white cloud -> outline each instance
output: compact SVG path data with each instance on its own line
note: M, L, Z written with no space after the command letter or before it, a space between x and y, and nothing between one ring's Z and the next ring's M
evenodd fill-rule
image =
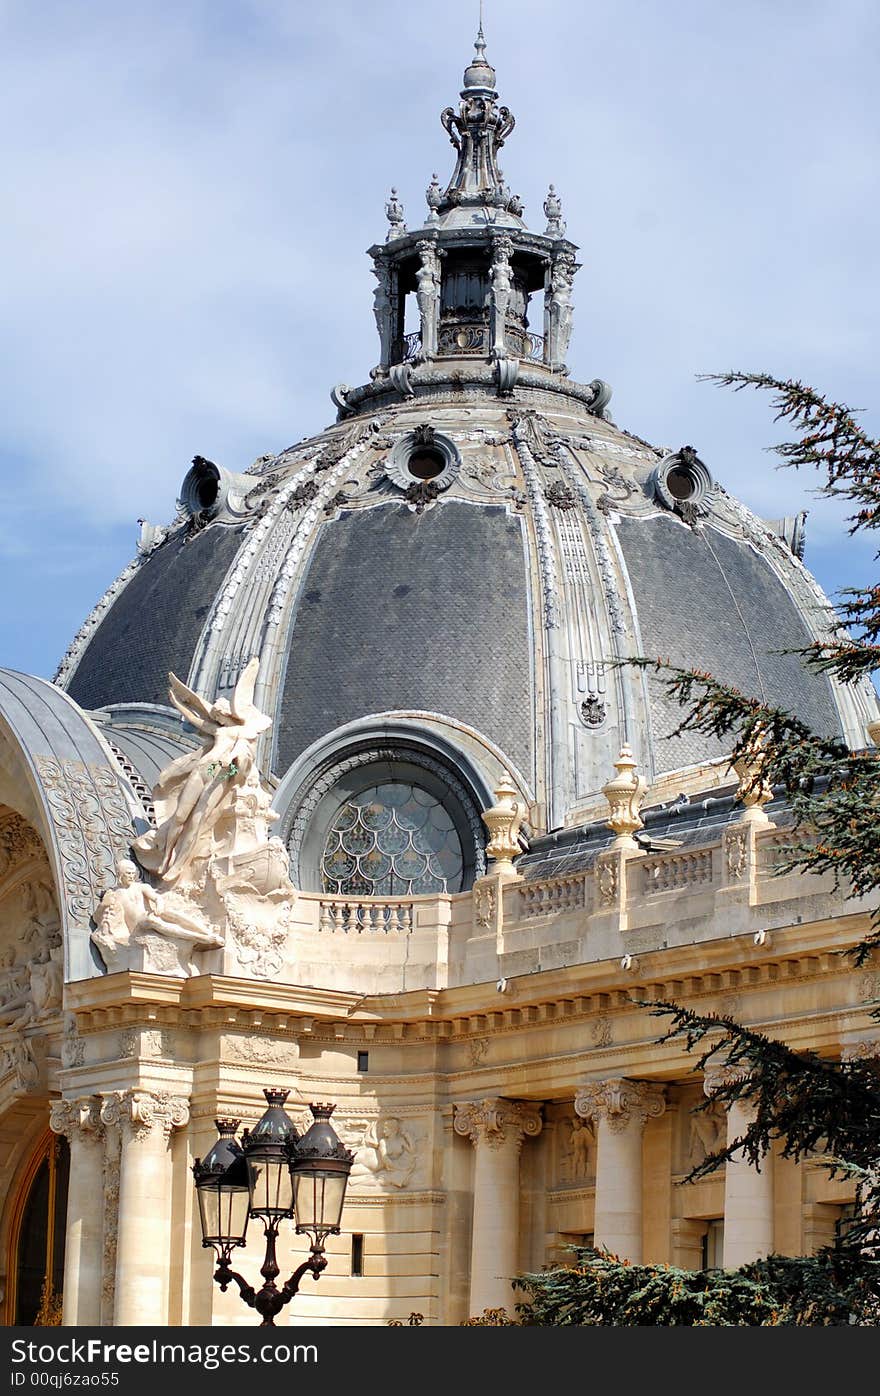
M54 515L52 550L78 548L109 563L104 583L132 550L136 517L167 519L191 456L198 451L238 468L329 423L331 384L364 381L375 356L367 246L384 235L383 198L396 183L413 221L432 171L448 172L453 154L436 117L457 95L477 6L343 1L320 9L305 1L41 0L40 5L3 7L0 139L7 197L0 235L1 470L7 491L37 497L39 509L21 507L0 533L0 582L48 608L58 589L46 560L46 516ZM697 372L741 366L794 375L869 411L865 425L878 429L876 382L880 229L875 68L880 12L865 0L707 6L694 0L629 0L603 9L563 0L507 0L486 5L489 53L519 124L504 153L505 171L536 227L549 180L562 192L570 236L582 246L572 360L576 377L611 381L617 422L661 444L693 443L725 485L767 516L810 508L808 559L828 587L868 573L869 549L850 549L838 511L808 495L812 482L777 471L763 447L779 437L766 403L696 384ZM28 638L27 656L39 672L50 672L67 636L95 600L96 568L70 563L63 605L44 626L44 658ZM0 648L5 662L21 663L20 623L11 615Z

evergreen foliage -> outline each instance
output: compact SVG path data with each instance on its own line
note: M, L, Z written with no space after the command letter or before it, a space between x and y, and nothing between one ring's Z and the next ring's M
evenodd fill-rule
M729 1068L714 1098L727 1105L739 1099L751 1103L751 1121L741 1136L696 1165L684 1183L709 1175L739 1150L756 1165L774 1145L784 1157L820 1159L830 1172L855 1179L857 1218L851 1227L815 1257L771 1257L733 1271L686 1271L663 1265L632 1266L605 1252L579 1248L574 1266L519 1277L529 1301L521 1320L540 1324L877 1325L880 1320L880 1066L877 1057L838 1062L795 1050L730 1018L698 1014L676 1003L645 1003L650 1012L672 1019L663 1043L679 1036L689 1051L697 1050L696 1071L721 1061ZM782 869L829 874L848 898L869 897L874 903L869 932L847 953L858 966L875 961L880 940L880 822L876 819L880 784L880 754L876 747L851 752L842 741L817 735L791 712L760 702L702 672L643 658L631 662L653 671L685 711L677 731L692 730L731 740L732 761L749 760L753 788L767 782L786 797L793 817L793 840ZM880 444L860 428L852 411L796 381L734 372L704 377L738 390L748 386L771 391L777 418L793 425L798 438L774 447L784 465L817 468L823 476L818 493L851 501L850 533L880 528ZM807 666L850 684L873 676L880 661L880 585L844 591L838 612L829 611L827 636L798 651Z
M621 1261L607 1251L574 1247L574 1265L522 1276L517 1283L527 1294L529 1302L518 1306L522 1322L530 1326L810 1326L873 1325L877 1320L877 1274L853 1259L839 1257L830 1251L809 1258L792 1258L775 1255L734 1270L686 1270L667 1265L636 1265Z

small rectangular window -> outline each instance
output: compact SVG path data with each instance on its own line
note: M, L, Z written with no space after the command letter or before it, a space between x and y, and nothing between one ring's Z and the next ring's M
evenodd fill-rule
M367 1072L369 1068L369 1055L368 1051L358 1051L357 1056L357 1068L358 1072Z
M708 1220L706 1230L701 1240L701 1269L719 1269L723 1267L724 1222L722 1217Z
M363 1234L357 1233L353 1233L351 1237L351 1275L355 1277L363 1277L364 1238Z

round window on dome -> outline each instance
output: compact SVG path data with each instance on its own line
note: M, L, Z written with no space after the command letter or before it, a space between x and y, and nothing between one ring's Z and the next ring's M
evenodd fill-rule
M692 474L682 467L676 467L669 472L666 478L667 488L675 500L682 501L690 499L697 493L697 483Z
M435 479L446 469L446 461L443 455L438 451L422 448L415 451L411 454L407 462L407 467L409 474L418 480L430 480Z
M410 490L415 482L429 482L439 490L446 490L456 478L460 467L460 457L457 447L451 439L428 423L423 423L398 439L385 462L385 474L403 492Z
M667 455L657 466L652 478L655 497L666 508L680 514L688 520L701 512L714 483L710 472L693 447L683 446L677 452Z

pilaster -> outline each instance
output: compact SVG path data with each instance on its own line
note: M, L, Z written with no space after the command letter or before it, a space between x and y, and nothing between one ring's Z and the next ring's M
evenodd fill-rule
M136 1089L119 1092L104 1099L102 1121L119 1128L121 1138L114 1322L116 1326L135 1324L167 1324L169 1259L171 1248L171 1211L172 1177L170 1143L173 1130L185 1127L189 1119L189 1103L182 1097Z
M542 1130L541 1107L531 1102L494 1097L455 1106L454 1131L470 1139L475 1148L474 1188L470 1294L470 1312L477 1315L487 1308L510 1308L513 1301L511 1282L517 1271L520 1190L519 1175L519 1158L524 1139L536 1137Z
M100 1097L86 1096L55 1101L50 1109L50 1129L67 1137L70 1148L70 1168L67 1205L63 1299L63 1322L65 1326L98 1326L101 1319L102 1252L104 1206L102 1180L104 1131L100 1116Z

